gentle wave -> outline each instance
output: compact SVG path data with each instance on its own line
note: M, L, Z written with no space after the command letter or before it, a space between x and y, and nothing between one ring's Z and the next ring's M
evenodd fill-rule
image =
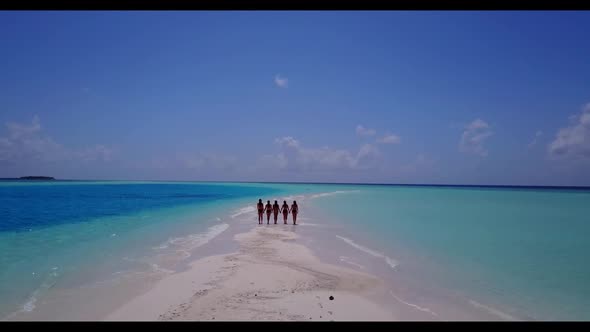
M279 201L284 200L290 201L291 200L296 200L303 201L307 199L313 199L321 197L331 196L341 194L360 192L360 190L347 190L345 191L341 190L337 190L339 191L325 192L308 195L294 195L286 196L280 199L279 200Z
M517 321L518 319L510 315L493 308L487 306L472 300L469 300L469 303L474 306L483 309L492 314L501 318L505 320L512 321Z
M346 191L338 191L328 192L316 194L312 194L310 197L310 198L314 198L330 196L341 194L352 193L360 192L360 190L348 190Z
M293 195L291 196L286 196L281 199L285 201L289 201L296 200L302 201L307 197L304 195Z
M357 267L361 269L363 269L365 268L361 265L357 263L356 263L348 258L349 257L344 256L340 256L339 259L341 261L346 263Z
M23 306L23 311L27 312L31 312L36 308L35 303L37 302L37 298L40 292L48 290L54 286L57 282L57 278L59 274L55 271L59 268L53 266L52 272L48 274L41 286L36 290L33 293L27 302Z
M23 311L28 312L32 312L36 306L35 305L35 304L37 300L36 293L34 293L29 300L23 306Z
M229 228L229 224L224 223L209 227L205 233L192 234L184 237L179 237L170 239L161 245L153 249L164 249L173 246L180 247L178 251L182 252L186 256L185 258L191 257L189 252L207 243L211 240L219 235Z
M233 214L232 213L231 218L235 218L241 215L254 212L256 211L256 208L253 206L248 206L235 211L237 212Z
M162 272L168 274L173 274L175 271L163 268L158 265L159 264L152 263L151 265L152 269L156 272Z
M325 225L313 223L301 222L299 222L300 225L310 226L321 227Z
M414 304L404 301L398 297L391 291L390 292L391 296L401 303L414 308L421 311L430 313L431 314L434 316L438 316L439 315L428 308L417 306L419 305Z
M57 273L58 267L51 268L52 272L48 273L47 276L39 287L35 290L32 293L25 303L22 305L21 309L10 314L3 318L8 319L13 317L23 312L26 313L32 312L36 307L36 303L41 292L45 291L53 287L57 282L57 277L60 275Z
M375 251L363 246L356 243L350 239L337 235L335 236L352 246L362 251L375 257L384 259L387 264L393 269L395 269L395 267L399 265L399 263L393 259L387 256L380 252Z

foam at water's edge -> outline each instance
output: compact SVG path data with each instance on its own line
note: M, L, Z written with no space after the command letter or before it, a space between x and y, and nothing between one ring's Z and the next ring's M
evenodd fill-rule
M375 251L363 246L356 243L350 239L337 235L335 236L340 239L359 250L371 255L375 257L384 259L387 264L393 269L397 266L399 265L399 263L393 259L387 256L382 253Z
M324 225L315 223L299 222L299 217L298 219L298 224L301 225L310 226L321 227L326 225Z
M341 256L340 255L339 260L346 263L357 267L361 269L364 269L364 266L360 265L361 264L356 263L349 258L345 256Z
M28 312L30 312L34 310L37 299L35 295L35 294L31 296L31 297L23 306L23 311Z
M352 193L360 192L360 190L348 190L346 191L338 191L328 192L316 194L312 194L310 197L310 198L314 198L330 196L339 194Z
M427 312L434 316L438 316L439 315L428 308L417 306L419 305L414 304L404 301L398 297L391 291L390 292L391 296L393 297L399 302L406 305L416 309L420 311Z
M159 264L152 263L151 266L154 271L158 272L162 272L166 274L173 274L175 271L168 269L163 268L158 265Z
M50 272L40 286L35 290L33 292L28 299L22 306L20 309L10 314L2 319L8 319L13 317L21 313L28 313L34 311L40 293L51 288L55 285L57 281L56 279L59 274L57 273L58 267L51 268L52 272Z
M304 195L292 195L290 196L286 196L281 199L284 200L289 201L296 200L302 201L307 197Z
M469 303L474 306L483 309L488 312L494 315L499 317L504 320L513 321L517 321L518 319L508 314L502 312L498 310L487 306L472 300L469 300Z
M207 231L203 233L191 234L187 236L183 237L179 237L167 240L166 242L159 246L153 249L163 249L167 248L171 246L179 247L176 251L181 252L185 255L185 259L191 256L190 251L191 251L207 243L211 240L216 237L229 228L229 224L223 223L224 224L219 224L209 227Z
M254 212L256 211L256 208L253 206L248 206L235 211L237 212L233 214L232 213L231 218L235 218L241 215Z

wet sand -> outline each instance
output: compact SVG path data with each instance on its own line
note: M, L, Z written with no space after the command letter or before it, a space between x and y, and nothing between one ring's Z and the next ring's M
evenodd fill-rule
M135 298L107 316L104 320L255 320L259 321L270 320L299 321L322 320L326 321L399 320L395 307L385 306L374 300L387 290L382 280L373 275L321 262L307 247L296 242L298 235L288 230L260 226L234 236L239 245L239 251L229 254L206 257L191 263L189 270L166 277L147 292Z

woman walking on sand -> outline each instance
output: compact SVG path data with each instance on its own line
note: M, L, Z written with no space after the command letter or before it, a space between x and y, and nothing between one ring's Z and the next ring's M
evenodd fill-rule
M273 205L274 223L275 224L277 224L277 221L280 208L278 204L277 200L275 200Z
M282 206L281 211L283 215L284 224L287 224L289 209L289 207L285 200Z
M290 211L293 217L293 225L296 225L296 221L298 212L298 206L296 202L297 201L293 201L292 207L291 207Z
M270 216L272 212L272 205L270 204L270 200L268 200L266 206L267 220L267 224L269 224Z
M264 205L261 199L259 199L259 202L257 204L258 216L258 220L259 224L262 224L263 222L263 217Z

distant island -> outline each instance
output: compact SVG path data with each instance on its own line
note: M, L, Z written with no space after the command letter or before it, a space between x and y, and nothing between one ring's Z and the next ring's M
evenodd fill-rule
M55 178L54 177L42 176L23 176L25 177L21 177L18 179L25 180L55 180Z
M0 178L0 180L55 180L55 178L54 177L42 176L22 176L24 177L14 178Z

